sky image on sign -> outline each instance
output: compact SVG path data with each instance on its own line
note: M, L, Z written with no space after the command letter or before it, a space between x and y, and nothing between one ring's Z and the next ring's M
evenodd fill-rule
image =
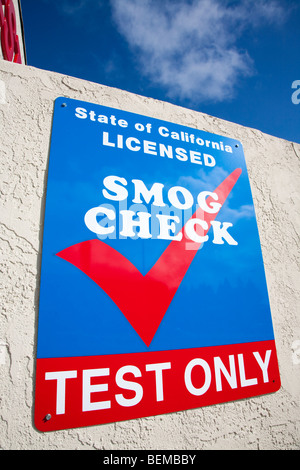
M55 102L49 161L43 242L39 310L35 395L35 426L42 432L108 423L186 410L276 392L281 386L263 261L253 202L242 145L239 141L169 122L95 104L59 97Z

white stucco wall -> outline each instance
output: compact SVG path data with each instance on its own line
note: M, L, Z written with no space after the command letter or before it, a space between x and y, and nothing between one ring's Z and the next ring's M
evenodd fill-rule
M259 131L244 127L193 111L82 80L17 64L0 61L0 162L1 166L0 187L1 197L0 220L1 284L0 345L1 396L0 421L0 449L162 449L177 450L200 449L300 449L300 326L299 299L300 165L300 145L266 135ZM274 394L172 414L98 426L45 433L38 432L33 426L34 381L40 269L46 176L54 101L59 95L105 105L169 121L238 139L243 143L255 206L265 265L282 385L281 389Z

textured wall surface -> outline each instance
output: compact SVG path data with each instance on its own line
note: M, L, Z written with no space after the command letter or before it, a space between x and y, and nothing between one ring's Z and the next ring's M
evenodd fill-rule
M174 450L205 449L300 449L300 326L299 301L300 165L300 145L266 135L261 132L186 109L74 78L21 65L0 61L0 180L1 204L0 208L1 296L0 331L0 400L0 449L163 449ZM33 425L34 381L39 285L46 176L54 101L59 95L105 105L169 121L238 139L243 143L258 222L266 273L282 384L281 389L274 394L172 414L98 426L45 433L38 432Z

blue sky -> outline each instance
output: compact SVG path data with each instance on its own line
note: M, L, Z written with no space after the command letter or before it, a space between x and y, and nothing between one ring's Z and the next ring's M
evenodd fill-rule
M98 0L21 0L28 65L69 75L168 102L253 128L278 137L300 143L300 0L294 0Z

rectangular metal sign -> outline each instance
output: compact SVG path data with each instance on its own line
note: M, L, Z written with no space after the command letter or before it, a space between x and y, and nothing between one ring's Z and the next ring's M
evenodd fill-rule
M113 422L195 408L275 392L281 386L265 275L257 225L242 144L236 140L176 124L94 104L60 97L55 102L48 176L43 243L36 370L35 425L41 432Z

